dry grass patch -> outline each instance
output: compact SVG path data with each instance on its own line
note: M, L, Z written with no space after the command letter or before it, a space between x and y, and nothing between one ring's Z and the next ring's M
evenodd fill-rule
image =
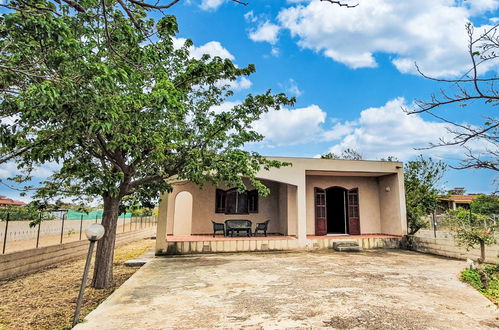
M6 281L0 281L0 329L65 329L70 328L82 275L85 259L62 264L54 268L43 270L33 274ZM134 273L139 268L123 266L126 260L136 258L154 246L154 240L146 239L127 244L116 248L114 259L114 271L115 287L105 290L86 289L81 314L81 319L95 308L108 296Z

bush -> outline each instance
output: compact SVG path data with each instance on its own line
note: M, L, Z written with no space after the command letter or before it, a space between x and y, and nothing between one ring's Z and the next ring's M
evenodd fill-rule
M481 266L476 269L466 269L462 271L461 276L461 280L469 284L479 291L497 305L499 305L499 263L494 265L489 265Z
M477 270L473 269L467 269L461 272L461 280L469 284L478 290L482 290L483 288L480 276Z

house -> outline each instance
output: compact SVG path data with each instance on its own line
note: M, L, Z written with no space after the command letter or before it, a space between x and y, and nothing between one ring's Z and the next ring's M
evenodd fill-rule
M16 201L12 199L5 197L7 196L0 195L0 207L17 206L23 206L27 204L25 203L20 201Z
M471 202L479 196L479 194L471 194L465 195L465 187L456 187L448 191L448 195L442 195L438 196L440 207L436 213L439 214L443 213L446 210L454 210L460 208L469 209Z
M388 235L399 237L407 233L403 171L402 163L381 161L333 160L329 159L269 157L276 160L291 163L291 166L261 170L256 177L271 190L267 197L259 196L248 183L246 192L239 192L231 187L215 186L211 185L200 187L190 182L179 182L174 185L172 192L162 196L159 208L156 254L165 254L168 248L168 242L187 241L194 241L194 237L204 237L206 241L213 233L212 221L222 223L228 219L248 219L254 224L270 219L268 230L272 237L282 237L293 241L285 246L300 248L308 246L312 239L323 237L361 237L358 235Z

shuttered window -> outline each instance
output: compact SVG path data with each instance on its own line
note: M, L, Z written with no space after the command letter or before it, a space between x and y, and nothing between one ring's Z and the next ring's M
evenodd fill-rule
M216 203L215 207L216 213L235 214L239 214L258 213L258 194L257 190L240 192L235 188L226 191L219 189L216 190Z

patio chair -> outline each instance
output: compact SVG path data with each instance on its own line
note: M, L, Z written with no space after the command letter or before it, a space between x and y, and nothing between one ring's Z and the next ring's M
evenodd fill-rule
M254 236L257 236L257 231L259 230L264 232L264 236L266 237L267 235L268 225L270 221L270 219L264 222L260 223L257 223L257 225L254 232Z
M224 235L225 236L226 236L225 227L223 223L219 223L212 221L213 227L213 237L215 237L217 231L222 231Z

